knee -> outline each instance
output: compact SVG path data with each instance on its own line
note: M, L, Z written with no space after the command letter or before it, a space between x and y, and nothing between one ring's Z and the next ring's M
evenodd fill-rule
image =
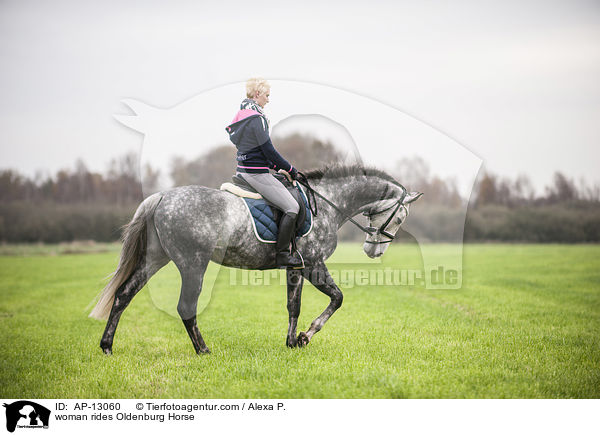
M333 294L331 300L332 298L332 302L336 308L336 309L340 307L341 307L343 300L343 296L342 292L338 290L338 291Z
M292 204L291 202L286 212L287 214L292 215L293 215L294 218L298 215L299 211L299 204L294 200Z

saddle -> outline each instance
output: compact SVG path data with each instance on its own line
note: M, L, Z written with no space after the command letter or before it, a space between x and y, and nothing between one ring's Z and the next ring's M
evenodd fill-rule
M251 215L255 234L260 241L267 243L275 243L277 239L279 223L283 213L279 208L268 202L240 176L234 175L232 178L233 183L223 183L220 188L238 196L242 197ZM308 202L305 194L301 186L297 182L295 186L289 182L285 176L281 174L273 174L288 190L296 200L300 206L298 216L296 222L296 238L302 237L308 234L312 228L312 215L308 206Z

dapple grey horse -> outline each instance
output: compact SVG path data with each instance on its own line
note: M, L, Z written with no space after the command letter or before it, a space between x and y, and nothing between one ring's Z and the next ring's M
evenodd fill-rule
M143 201L122 234L123 245L117 270L101 294L98 302L89 317L108 320L100 345L105 354L111 354L115 331L121 315L132 299L155 273L172 260L181 274L182 285L177 309L197 354L210 352L197 327L197 303L202 287L204 273L210 261L231 267L250 269L271 269L276 267L274 245L260 242L254 234L248 211L241 198L231 193L200 186L185 186L154 194ZM337 231L344 222L361 213L367 216L370 224L363 249L369 257L374 258L382 255L407 216L410 204L422 194L417 192L408 193L404 187L387 174L379 170L357 166L336 166L323 170L315 170L305 174L317 195L315 199L318 209L311 232L296 243L307 267L301 270L287 270L287 307L289 315L289 326L286 341L288 347L305 346L342 304L343 294L331 278L324 261L332 255L337 245ZM304 278L308 280L319 290L331 298L329 305L312 323L309 330L296 334Z

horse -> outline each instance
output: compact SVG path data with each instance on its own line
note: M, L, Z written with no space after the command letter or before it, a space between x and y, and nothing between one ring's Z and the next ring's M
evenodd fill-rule
M123 244L117 269L101 294L89 317L107 321L100 345L103 353L111 355L114 336L120 317L132 299L156 272L172 260L181 274L181 288L177 309L197 354L210 353L197 325L197 302L202 289L203 277L210 261L229 267L260 270L276 268L274 246L259 241L255 236L248 212L241 198L229 192L195 185L175 188L151 195L140 204L131 220L124 228L122 236ZM369 258L381 257L408 215L410 204L421 196L420 192L408 192L400 183L383 171L358 165L341 165L310 171L304 174L318 215L313 217L313 227L306 236L297 240L296 246L305 263L304 270L287 269L287 307L289 318L286 346L292 347L305 347L342 304L343 294L331 277L325 263L337 247L337 230L349 219L367 233L363 249ZM307 331L296 335L304 278L330 298L330 302L323 312L313 321ZM368 217L369 226L365 228L352 218L361 213Z

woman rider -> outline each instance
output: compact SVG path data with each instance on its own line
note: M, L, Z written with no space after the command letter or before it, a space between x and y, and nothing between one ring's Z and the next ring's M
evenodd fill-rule
M269 122L263 110L264 106L269 102L270 90L270 85L266 80L259 78L250 78L246 84L246 94L247 98L242 101L239 111L226 129L229 134L231 140L237 148L237 174L262 195L264 199L283 211L283 215L280 221L276 249L276 262L278 267L290 267L299 268L303 266L301 259L290 254L290 243L295 231L295 224L299 209L298 203L285 187L268 170L273 169L277 171L283 170L294 180L297 175L297 170L278 153L271 142L269 134Z

